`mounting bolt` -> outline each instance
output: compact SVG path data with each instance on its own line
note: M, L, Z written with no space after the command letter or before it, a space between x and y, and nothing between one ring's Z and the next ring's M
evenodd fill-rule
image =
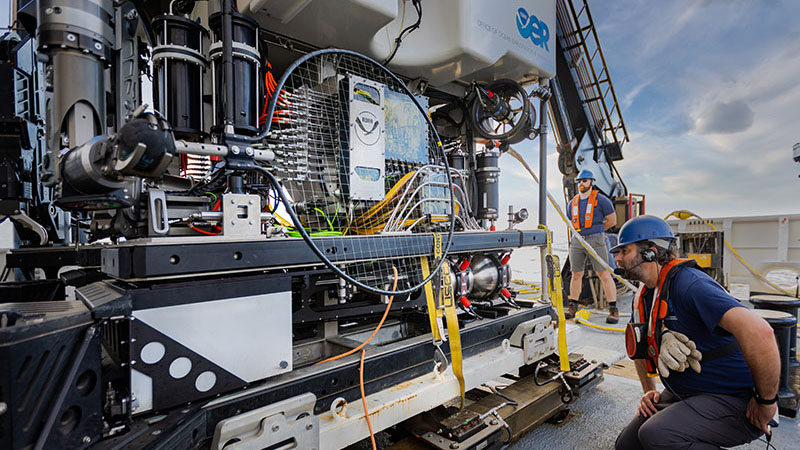
M252 157L254 154L254 149L250 147L247 147L245 150L246 155Z
M82 438L82 442L85 444L87 444L91 443L92 440L90 436L87 435Z
M2 415L6 412L8 408L6 403L4 402L0 402L0 415Z
M277 425L273 425L272 430L274 432L278 432L280 428L279 425L275 424Z
M232 146L231 149L231 153L235 155L238 155L240 152L240 148L237 146Z
M452 449L457 449L461 446L457 443L451 443L449 447Z
M280 362L279 365L281 369L286 369L288 366L288 362L284 360Z
M310 423L306 425L306 430L312 430L313 428L313 424Z
M492 419L490 422L491 425L497 425L498 423L499 422L495 419Z

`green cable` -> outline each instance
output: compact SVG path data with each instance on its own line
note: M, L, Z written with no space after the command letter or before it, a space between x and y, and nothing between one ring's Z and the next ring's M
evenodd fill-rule
M341 236L342 234L341 232L333 231L320 231L318 232L311 232L307 234L312 237L324 237ZM301 237L301 234L297 231L289 231L288 234L291 237Z
M333 226L330 220L329 221L325 213L320 209L315 207L314 210L320 213L329 225L329 230L332 231L333 231Z

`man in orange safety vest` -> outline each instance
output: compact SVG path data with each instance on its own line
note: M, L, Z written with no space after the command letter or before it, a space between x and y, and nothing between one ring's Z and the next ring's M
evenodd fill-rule
M597 190L593 189L594 175L590 170L582 170L576 179L579 193L573 198L568 206L567 211L573 227L584 239L604 262L608 264L608 249L604 231L616 226L616 215L612 202ZM572 271L566 317L573 318L578 308L578 302L582 288L582 282L587 258L591 259L592 267L600 279L605 296L609 304L609 316L605 319L607 323L616 324L619 320L619 313L616 303L616 287L609 271L587 251L577 237L573 236L569 249L569 257Z

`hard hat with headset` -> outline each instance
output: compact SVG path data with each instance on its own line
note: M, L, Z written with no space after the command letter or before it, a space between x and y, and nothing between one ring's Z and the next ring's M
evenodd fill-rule
M585 169L580 172L576 178L576 181L580 181L585 179L589 179L593 181L597 181L596 180L593 174L590 170L586 169Z
M624 246L631 243L646 241L651 241L659 247L665 248L669 248L670 244L676 240L675 236L670 227L664 220L658 217L649 215L642 215L633 218L626 222L621 228L618 235L618 244L609 251L616 254ZM643 259L647 262L655 261L656 254L651 249L642 253Z

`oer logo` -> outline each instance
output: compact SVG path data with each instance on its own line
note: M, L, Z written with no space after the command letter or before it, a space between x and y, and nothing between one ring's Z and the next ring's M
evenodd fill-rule
M534 44L543 48L549 52L548 42L549 40L549 29L545 22L540 20L534 15L527 12L525 8L519 8L516 19L518 30L521 36L526 39L530 39Z

